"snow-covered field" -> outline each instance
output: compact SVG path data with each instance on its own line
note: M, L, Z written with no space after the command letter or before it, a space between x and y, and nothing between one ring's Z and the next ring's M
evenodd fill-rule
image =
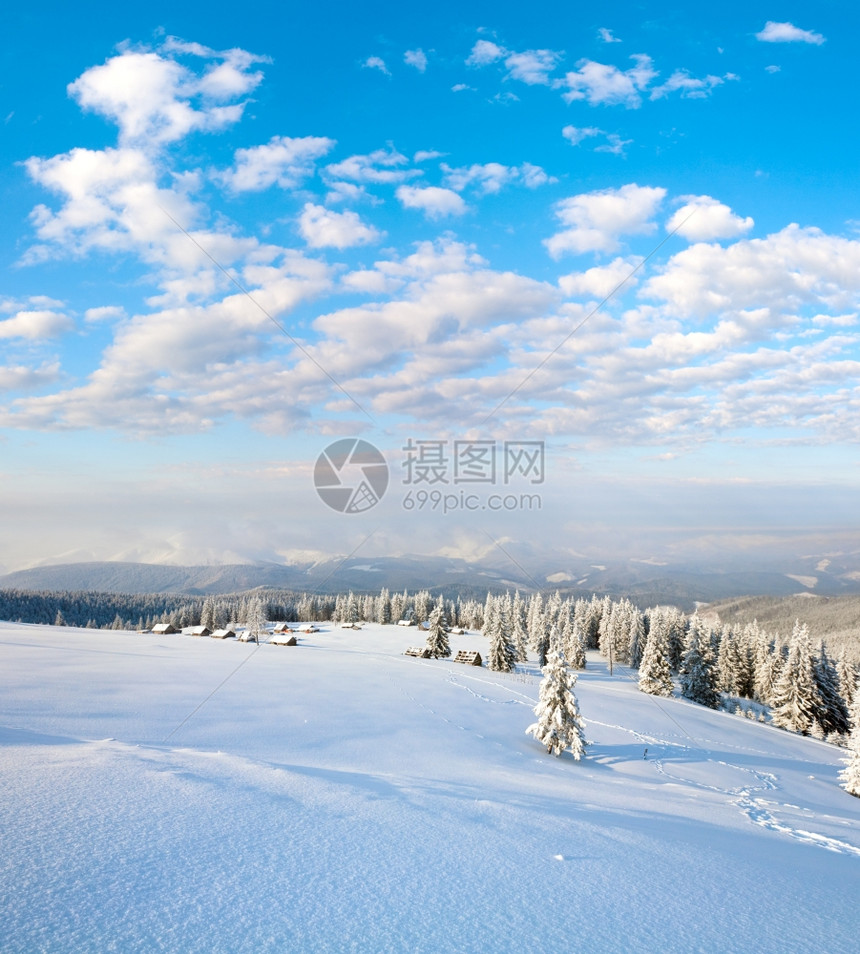
M506 676L449 662L405 657L402 650L422 637L413 629L367 626L360 633L326 626L293 648L194 638L0 624L0 949L4 952L428 952L780 952L860 950L860 801L838 788L839 749L728 715L641 694L625 669L611 677L594 654L576 687L591 744L584 762L552 758L526 733L538 692L538 671ZM480 636L452 637L452 648L486 648Z

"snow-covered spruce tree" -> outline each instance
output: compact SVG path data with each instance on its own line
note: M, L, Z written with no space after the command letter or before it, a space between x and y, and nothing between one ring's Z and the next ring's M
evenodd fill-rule
M754 699L759 702L767 704L773 684L773 669L771 657L774 650L774 643L767 633L759 628L756 620L751 625L755 628L754 643Z
M738 663L734 630L728 625L724 625L721 630L717 663L718 682L720 690L732 695L736 694L737 673Z
M525 730L548 748L548 753L558 756L569 750L574 759L580 760L585 753L586 742L584 734L584 723L573 690L578 676L567 668L563 653L553 650L549 655L546 666L542 668L543 676L539 689L539 700L533 711L538 720Z
M586 669L585 640L573 616L569 616L562 634L562 644L565 657L569 662L571 668L581 670Z
M678 608L671 607L666 611L664 627L666 634L666 655L671 671L679 671L684 653L687 630L687 618Z
M543 609L543 600L540 593L535 593L530 600L527 618L527 630L530 649L537 651L539 641L543 636L545 632L545 627Z
M848 744L848 756L844 759L845 767L840 773L840 778L842 782L842 787L850 794L860 798L860 679L855 684L853 693L854 699L851 707L850 718L852 729Z
M639 614L638 608L634 606L630 600L625 598L612 606L606 631L614 661L623 665L629 664L630 658L629 650L631 625L635 615Z
M770 640L770 650L760 670L756 675L756 698L761 702L767 705L772 705L776 686L782 673L785 662L781 647L776 646L773 640Z
M837 672L838 676L840 693L847 706L850 708L853 704L857 683L860 678L860 674L857 667L853 662L849 660L846 648L843 646L840 651L837 661Z
M360 618L360 614L358 602L354 593L349 590L344 610L344 621L351 624L357 623Z
M262 601L259 597L254 597L250 602L248 606L246 618L246 625L250 634L254 637L255 642L259 643L259 636L265 634L265 618Z
M699 625L698 617L694 617L696 622L691 627L687 649L681 667L681 690L684 697L701 705L717 710L720 705L720 695L718 690L714 659L711 650L709 637L705 635Z
M426 590L421 590L415 596L413 602L415 613L415 620L419 625L423 622L429 620L431 601L430 593Z
M598 628L598 650L603 657L612 661L617 661L618 653L616 640L619 604L608 603L608 611L605 606Z
M390 592L385 588L383 588L377 601L377 622L382 625L389 625L392 621L392 610Z
M525 662L527 659L527 652L528 634L525 621L524 605L517 592L513 605L512 629L514 645L518 662Z
M552 628L544 625L540 634L538 635L536 643L536 650L538 658L538 664L541 669L546 665L549 651L550 651L552 640Z
M586 645L587 649L597 649L599 644L600 624L603 612L603 602L597 599L596 594L593 594L586 611L587 623L587 628L584 630L586 634Z
M441 607L437 606L430 612L427 646L433 658L448 658L451 654L446 626L446 621Z
M788 658L773 692L772 724L805 735L809 734L820 710L820 703L814 675L812 654L807 627L796 621L791 639Z
M204 602L201 614L201 624L211 631L215 630L217 626L215 607L214 601L212 597L207 597Z
M840 693L836 668L827 653L822 639L814 663L814 674L820 705L818 720L825 735L833 733L841 735L850 731L848 709Z
M667 649L666 642L662 627L658 626L651 631L646 643L639 670L638 689L649 694L668 697L672 695L673 687L671 672L667 656Z
M747 698L753 698L755 686L755 665L753 645L750 637L746 629L735 634L735 661L736 665L735 684L735 691L737 695Z
M482 626L482 634L485 638L489 638L493 622L495 612L496 598L488 591L484 604L482 617L483 621Z
M643 614L637 608L632 616L629 631L627 637L627 643L628 647L627 654L630 666L633 668L638 668L640 664L646 641L646 634Z
M513 642L510 623L504 601L499 597L491 604L489 625L485 622L484 631L489 640L488 661L488 668L493 671L506 672L514 672L516 660L516 652Z

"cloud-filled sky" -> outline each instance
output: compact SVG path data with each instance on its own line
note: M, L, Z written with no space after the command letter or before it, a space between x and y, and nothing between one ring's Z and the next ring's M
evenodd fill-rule
M835 551L860 548L853 494L858 482L860 241L854 50L859 15L847 4L728 4L715 11L624 2L601 12L555 1L535 11L516 4L441 3L425 10L386 3L249 3L242 11L155 2L133 12L98 2L73 8L50 2L36 15L16 11L3 38L1 185L4 202L0 312L0 568L67 559L284 560L309 552L480 554L493 544L674 561L714 547ZM384 452L392 477L383 503L363 514L335 515L313 491L314 463L327 443L360 436ZM543 441L543 483L503 475L507 445ZM408 493L479 490L479 508L445 514L403 503ZM541 491L540 512L490 512L487 493ZM496 486L462 463L470 442L497 456ZM407 446L438 455L436 472L410 485Z

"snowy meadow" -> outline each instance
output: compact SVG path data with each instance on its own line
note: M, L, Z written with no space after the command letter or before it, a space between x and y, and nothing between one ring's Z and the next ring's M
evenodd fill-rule
M568 950L586 952L855 952L860 931L860 801L839 788L842 749L671 697L661 699L638 691L635 674L590 652L575 689L586 725L585 758L553 757L525 731L534 718L540 675L533 657L511 674L403 654L419 637L415 630L371 624L356 632L325 624L292 647L199 638L0 623L0 948L5 952L487 952ZM451 637L451 648L487 651L484 638L469 633Z

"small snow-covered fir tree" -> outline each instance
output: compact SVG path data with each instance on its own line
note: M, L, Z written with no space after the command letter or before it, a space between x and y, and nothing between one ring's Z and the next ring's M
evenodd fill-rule
M386 588L383 588L377 601L376 608L376 618L378 623L382 625L389 625L392 621L392 609L390 593Z
M709 638L703 634L699 624L698 617L694 617L695 623L692 623L689 638L689 644L681 666L681 683L682 695L689 700L713 709L719 709L720 697L717 687L717 677L715 669L715 661L711 652Z
M796 621L791 640L788 658L774 690L772 704L772 724L805 735L809 734L820 712L820 701L815 680L812 654L807 627Z
M837 663L837 670L840 694L848 707L850 708L854 700L855 686L857 682L858 676L857 668L853 662L849 660L845 646L841 648Z
M757 700L768 705L772 704L777 683L781 675L785 662L780 648L775 645L772 640L768 642L769 650L756 674L755 693Z
M549 655L547 665L542 668L543 676L539 689L539 700L533 711L538 720L525 730L548 748L547 753L559 756L565 751L570 751L574 759L580 760L585 752L586 742L584 734L585 725L580 712L577 699L573 691L578 676L567 668L562 651L552 650Z
M562 640L565 656L572 668L581 670L586 668L585 639L575 619L571 616L566 623L562 636Z
M358 623L360 616L360 612L358 602L354 593L349 591L344 609L344 614L343 621L352 624Z
M247 612L246 625L250 635L254 638L255 642L259 643L259 636L266 633L265 624L265 616L262 602L259 597L254 597L249 604Z
M527 617L527 628L529 644L532 649L537 651L539 642L545 634L546 626L545 628L543 609L543 602L541 594L539 593L533 595L530 601Z
M518 593L513 605L512 629L514 645L518 662L524 662L528 659L527 650L528 634L524 619L524 611Z
M200 621L201 625L212 631L216 629L216 619L215 604L212 597L207 597L204 602L201 614Z
M739 679L739 653L735 633L729 625L722 626L717 661L717 668L719 687L722 691L733 695L740 694L737 692Z
M840 773L842 787L850 794L860 798L860 679L855 684L853 693L854 699L851 708L850 714L852 729L848 744L848 756L844 759L845 767Z
M446 625L446 621L441 606L436 606L430 613L427 641L427 647L434 658L448 658L451 654Z
M489 620L485 620L484 631L489 640L488 665L489 670L503 672L514 672L516 660L516 650L514 646L510 622L503 599L495 599L489 608Z
M819 721L824 734L836 733L840 735L849 731L849 718L848 709L839 689L839 682L836 667L827 654L823 639L819 644L818 654L814 662L814 675L820 703Z
M652 629L648 637L640 665L638 687L641 691L654 695L667 697L672 695L673 687L671 672L667 655L666 637L662 627L658 627Z
M629 661L629 665L633 668L638 668L640 664L646 640L646 635L643 614L637 610L632 615L627 640L628 645L627 654Z

